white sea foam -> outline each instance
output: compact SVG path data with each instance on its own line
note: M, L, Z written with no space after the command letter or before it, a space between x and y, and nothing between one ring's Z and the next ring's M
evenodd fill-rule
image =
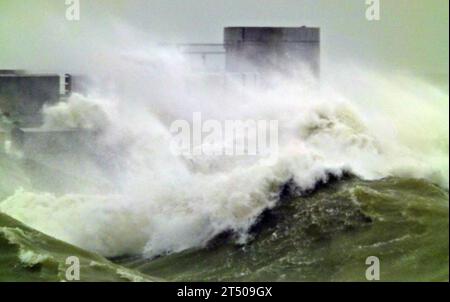
M320 83L304 75L278 79L269 87L242 87L237 83L229 83L226 93L204 77L192 77L182 58L154 52L150 57L135 54L117 57L109 61L108 72L97 71L106 84L96 86L95 93L85 95L75 94L66 102L45 109L45 127L65 127L94 129L99 132L95 143L102 152L115 151L109 158L121 168L110 174L109 180L115 189L100 195L71 194L60 196L50 193L27 192L22 190L0 203L0 210L40 231L81 247L108 256L142 253L149 256L201 246L223 231L234 230L244 241L248 229L262 211L276 204L280 186L292 179L301 189L312 189L319 180L326 180L329 173L340 175L347 170L366 180L392 176L426 178L448 189L448 93L409 77L370 73L356 69L335 74L334 83L322 78ZM203 157L186 158L174 156L170 151L169 122L178 119L189 119L193 112L201 112L205 118L221 120L230 119L279 120L279 160L271 165L257 158ZM82 176L89 180L89 170Z

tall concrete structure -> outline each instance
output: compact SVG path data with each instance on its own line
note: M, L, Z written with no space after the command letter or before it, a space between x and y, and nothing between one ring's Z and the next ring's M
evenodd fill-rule
M35 126L39 125L42 119L41 110L45 103L54 103L58 101L60 96L60 79L59 75L46 75L28 74L21 72L8 72L4 71L0 73L0 111L5 115L18 122L20 126Z
M92 84L92 79L85 75L81 75L65 74L64 77L64 94L67 96L71 94L72 93L87 93L89 85Z
M302 27L226 27L224 30L224 41L226 52L226 70L229 72L257 72L261 73L270 72L286 72L290 66L297 63L305 68L307 68L317 75L319 74L320 62L320 28Z

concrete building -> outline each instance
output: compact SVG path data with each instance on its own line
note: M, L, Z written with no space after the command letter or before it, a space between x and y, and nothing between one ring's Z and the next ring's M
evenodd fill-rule
M90 142L94 141L93 137L95 133L91 131L79 129L53 129L31 128L16 128L11 131L11 140L15 147L22 151L26 158L43 159L48 155L64 153L76 153L80 154L89 149Z
M60 96L60 75L46 74L41 75L37 74L27 74L23 72L3 71L0 74L0 111L21 126L38 126L42 121L41 109L45 103L51 104L57 102Z
M67 96L71 94L72 93L86 93L88 92L88 88L92 83L92 79L85 75L64 74L64 94Z
M224 30L224 42L226 53L226 68L227 72L241 72L239 73L254 72L262 73L271 72L286 72L288 67L298 63L299 65L309 69L315 74L319 75L320 59L320 28L302 27L226 27Z

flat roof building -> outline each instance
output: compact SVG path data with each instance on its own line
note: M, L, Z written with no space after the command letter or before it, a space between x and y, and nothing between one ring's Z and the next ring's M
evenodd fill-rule
M41 109L45 103L54 103L58 101L60 96L60 77L56 74L28 74L21 72L8 72L4 71L0 73L0 111L5 115L16 121L22 126L35 126L40 124L42 120Z
M320 64L320 28L301 26L303 27L226 27L224 30L224 43L226 51L226 70L229 72L259 72L261 73L275 71L285 72L288 68L297 63L301 66L308 68L318 76Z

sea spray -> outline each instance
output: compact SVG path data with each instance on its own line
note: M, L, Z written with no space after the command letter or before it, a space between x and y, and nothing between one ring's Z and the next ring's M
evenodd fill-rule
M425 178L448 189L448 94L411 77L400 77L361 70L334 72L338 80L318 79L297 70L289 78L278 76L268 80L268 85L246 86L237 81L229 81L226 88L210 80L208 74L193 76L188 59L165 49L120 52L113 49L90 71L95 83L85 95L73 93L67 101L44 109L44 128L83 128L97 133L91 144L97 149L96 160L78 155L74 163L90 162L81 172L69 171L96 186L98 171L104 171L102 176L109 185L99 187L96 194L86 194L68 186L65 190L68 194L20 190L0 203L0 210L34 228L62 240L106 256L118 256L126 254L142 254L148 257L204 246L216 236L224 232L235 232L238 242L246 242L249 229L263 212L277 205L281 186L292 180L300 190L310 190L319 182L325 182L331 174L338 177L347 172L368 180L392 176ZM203 118L221 122L227 120L276 120L279 124L277 161L269 164L257 157L242 158L231 156L176 156L170 149L171 139L170 124L176 120L192 121L193 112L201 112ZM74 158L66 157L60 160L62 169ZM348 91L348 82L353 87L366 87Z

